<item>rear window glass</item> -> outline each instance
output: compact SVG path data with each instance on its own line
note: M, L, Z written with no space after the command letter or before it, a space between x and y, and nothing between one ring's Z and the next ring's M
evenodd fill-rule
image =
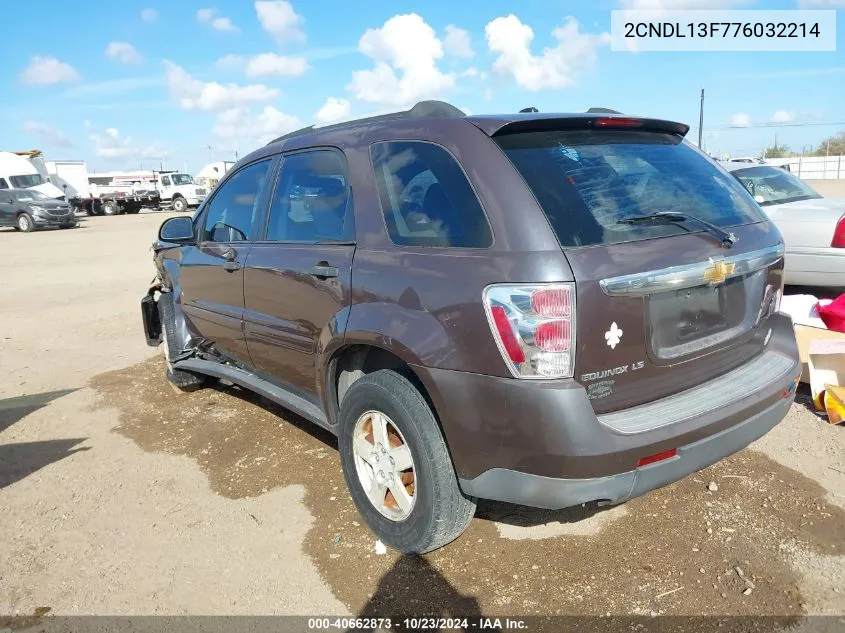
M694 148L675 135L640 131L609 131L570 130L506 135L495 139L523 177L543 209L562 246L574 247L625 242L703 230L695 221L679 224L620 224L623 218L665 212L680 212L722 227L765 221L754 201L736 180L725 173Z
M377 142L371 149L378 191L390 239L397 245L482 248L491 246L492 236L485 215L473 190L455 159L442 147L426 142Z

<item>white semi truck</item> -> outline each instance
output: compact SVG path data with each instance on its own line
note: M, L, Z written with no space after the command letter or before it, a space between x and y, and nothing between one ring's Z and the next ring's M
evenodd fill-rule
M52 198L64 200L68 199L64 191L50 182L46 167L41 157L41 153L37 151L30 152L0 152L0 189L34 189Z

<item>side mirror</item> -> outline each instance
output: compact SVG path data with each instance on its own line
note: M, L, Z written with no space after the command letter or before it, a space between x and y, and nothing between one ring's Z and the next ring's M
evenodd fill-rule
M160 226L158 240L175 243L186 244L194 242L194 227L191 218L183 216L168 219Z

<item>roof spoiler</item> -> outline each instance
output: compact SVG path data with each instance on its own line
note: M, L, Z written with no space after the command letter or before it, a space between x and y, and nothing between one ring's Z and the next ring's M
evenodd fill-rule
M690 127L685 124L666 120L636 117L629 117L611 113L592 113L578 116L567 116L521 119L505 122L499 127L482 129L491 136L500 136L517 133L580 129L641 130L656 132L663 132L678 135L682 137L688 133Z

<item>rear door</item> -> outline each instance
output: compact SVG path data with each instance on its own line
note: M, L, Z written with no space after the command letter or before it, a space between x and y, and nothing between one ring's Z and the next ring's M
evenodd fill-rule
M224 183L205 207L201 217L197 245L183 248L181 268L182 306L190 327L205 345L211 345L225 355L249 365L249 356L244 339L242 328L244 305L244 267L255 229L264 213L273 159L265 159L243 167Z
M621 409L673 394L719 376L761 353L770 334L767 324L782 286L782 248L779 235L741 185L704 155L673 132L607 128L509 134L496 138L535 194L561 244L576 278L576 378L584 385L597 413ZM659 219L631 225L619 220L658 212L684 213L718 226L738 238L732 248L724 247L715 232L693 220L674 222Z
M255 369L262 377L281 385L314 402L318 402L317 359L325 345L345 327L350 298L351 272L355 238L351 195L344 156L338 149L317 149L290 154L284 157L272 197L263 239L254 244L247 258L244 282L245 313L244 322L246 341Z

